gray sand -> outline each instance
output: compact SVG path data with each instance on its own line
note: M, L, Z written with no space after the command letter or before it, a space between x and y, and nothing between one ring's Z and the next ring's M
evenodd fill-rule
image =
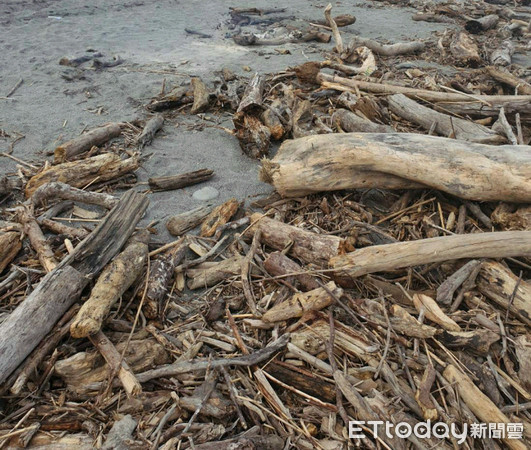
M305 20L322 20L325 3L312 3L302 0L288 2L275 0L216 2L149 0L44 0L37 2L26 0L3 0L0 4L0 97L5 96L21 77L24 82L9 100L0 100L0 129L9 134L22 133L26 137L16 144L13 155L26 161L41 162L56 145L78 135L81 131L109 122L147 116L143 106L160 91L164 78L167 86L176 85L193 75L202 77L207 82L215 77L213 73L226 66L238 74L249 75L242 67L249 66L253 72L273 73L307 61L320 60L333 44L288 44L280 47L291 50L291 55L281 55L272 47L241 47L226 37L229 6L252 7L287 7L286 15L296 16L295 26ZM144 152L152 155L138 172L139 181L146 181L148 177L174 174L204 168L214 169L217 175L207 183L179 191L155 193L150 196L150 207L144 223L159 219L157 241L166 239L165 217L193 208L201 203L191 195L207 184L220 191L218 202L234 197L243 199L270 192L270 187L257 180L258 162L243 155L235 138L220 129L204 127L201 131L191 129L190 125L201 121L178 116L175 121L167 121L162 131ZM342 3L334 7L333 14L350 13L358 17L355 24L340 30L346 43L350 36L358 35L392 41L430 38L433 31L444 29L445 25L411 21L413 9L388 7L364 1ZM90 47L110 57L117 54L126 61L118 67L86 72L87 79L68 82L60 76L66 68L57 64L62 57L72 58L84 55ZM16 171L16 162L0 157L0 176ZM203 39L185 32L185 27L213 35L212 39ZM10 138L0 138L0 152L8 148ZM232 128L229 116L224 115L221 125Z

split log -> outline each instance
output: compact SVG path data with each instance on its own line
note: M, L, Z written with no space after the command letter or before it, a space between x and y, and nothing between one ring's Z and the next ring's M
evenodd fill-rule
M269 309L262 317L263 322L275 322L284 321L296 317L302 317L307 311L317 311L327 307L334 302L334 297L328 292L332 292L335 297L341 297L343 290L335 285L333 280L326 285L327 289L320 287L308 292L294 294L291 298L276 305Z
M332 124L336 125L342 130L346 132L360 132L383 133L393 133L396 131L391 126L378 124L371 121L345 109L337 109L333 114L331 118Z
M104 268L92 290L90 296L82 306L70 328L71 334L74 338L82 338L97 333L101 328L103 322L114 304L131 285L142 271L148 252L149 233L146 231L133 236L126 245L125 249Z
M206 110L209 104L210 95L206 87L206 86L200 78L192 78L191 83L193 90L194 103L193 104L190 112L193 114L197 114Z
M323 87L355 93L357 89L363 91L386 95L397 94L403 94L411 98L440 104L448 111L464 114L477 115L498 115L499 109L503 106L508 114L518 112L525 114L531 114L531 95L522 96L488 95L473 95L457 93L438 92L395 85L361 81L327 74L322 72L317 75L317 80Z
M200 235L204 237L209 237L213 236L218 228L219 227L229 222L234 215L238 210L241 204L234 197L226 202L214 208L210 214L206 218L202 224L201 228Z
M410 189L428 186L466 199L491 201L498 200L527 203L531 200L529 181L531 177L531 153L528 146L493 146L464 142L440 137L412 134L347 133L311 136L284 142L273 159L262 161L261 179L274 185L279 194L285 197L294 197L316 192L363 188L400 189Z
M121 124L117 123L111 123L111 124L95 129L81 135L76 138L58 146L54 152L54 164L61 164L89 150L94 146L99 146L120 135L121 133Z
M469 32L473 34L477 34L495 27L499 21L499 17L495 14L490 14L492 15L487 15L482 17L478 19L474 19L468 20L465 24L465 29Z
M234 115L233 120L235 130L235 134L239 141L240 146L243 152L250 157L258 159L268 155L269 150L271 133L268 127L263 124L262 123L259 118L242 112Z
M262 111L262 104L263 100L262 98L263 92L265 85L265 78L261 75L259 73L255 73L253 77L250 81L245 90L240 103L237 110L237 113L243 112L248 113L256 113Z
M4 382L10 374L32 351L80 296L83 289L90 281L110 260L120 249L132 233L147 207L148 200L142 195L129 190L108 215L84 241L76 247L74 253L66 257L57 268L44 277L38 286L0 325L0 383Z
M137 143L141 149L150 144L153 140L155 135L162 127L164 123L164 117L161 115L156 115L150 119L146 124L141 134L137 139Z
M464 32L458 32L450 44L450 53L461 63L473 67L477 67L481 62L481 58L479 54L479 49L474 39Z
M166 253L157 259L151 264L143 309L145 316L150 319L154 319L158 318L161 311L162 302L169 288L170 284L175 268L183 259L187 250L187 243L184 238L181 244L175 246Z
M20 233L16 232L9 232L5 233L0 233L0 275L4 270L11 262L15 257L20 250L22 246Z
M308 291L319 288L319 285L315 279L311 276L303 273L303 268L297 263L280 252L271 252L264 262L264 267L267 271L267 272L273 276L277 276L286 275L292 273L297 274L283 279L293 284L292 279L298 281L304 291Z
M365 46L377 54L383 56L394 56L419 52L423 51L425 48L425 43L419 41L395 43L396 44L382 44L372 39L356 36L350 41L346 50L346 55L341 55L341 59L346 60L349 54L353 52L357 48L361 46Z
M491 66L487 67L487 73L493 78L497 81L512 87L516 89L518 94L531 95L531 84L528 83L521 79L516 77L510 73L496 68Z
M186 274L190 279L188 282L188 288L192 290L212 286L219 282L236 275L241 274L241 269L244 257L240 255L238 255L219 262L208 262L200 264L195 269L188 269Z
M123 160L117 155L112 153L108 153L73 162L68 162L47 168L38 174L32 177L28 182L25 189L26 198L31 197L37 188L44 184L52 182L60 182L68 184L75 187L83 187L95 181L101 182L110 180L118 177L137 169L139 165L137 158L133 157Z
M35 206L42 204L50 198L54 200L58 199L75 201L89 204L93 204L101 206L107 209L112 209L118 201L118 198L108 194L85 191L60 182L51 182L42 185L36 189L31 198L31 202Z
M478 234L456 235L439 237L367 247L342 255L336 256L330 259L330 267L336 270L334 278L342 286L350 286L354 279L366 274L446 261L468 258L499 258L531 255L531 232L523 231L506 231L504 232L491 232Z
M245 236L252 237L258 229L261 233L261 241L270 247L280 251L289 248L291 255L309 264L325 265L331 257L347 252L352 248L348 242L336 236L316 234L302 229L267 217L259 213L254 213L251 217L251 225L246 231Z
M172 217L168 221L166 227L171 234L175 236L180 236L183 234L199 225L210 213L214 207L211 203L206 205L198 207L189 211L180 214Z
M214 171L209 169L201 169L196 171L184 173L179 175L175 175L158 177L149 178L148 183L152 190L159 191L172 190L179 189L209 180L214 175Z
M465 403L479 420L484 423L503 423L507 424L511 422L485 394L478 388L474 384L466 374L450 364L444 370L443 375L446 380L454 386ZM524 450L528 447L520 440L504 438L503 441L511 450Z
M499 263L492 261L485 261L482 265L476 281L479 291L488 298L510 312L514 316L528 325L531 325L531 283L520 279L509 270Z
M426 130L431 130L444 137L450 137L461 140L486 144L497 144L506 143L506 139L492 130L484 126L471 121L450 116L433 110L418 103L402 94L396 94L388 97L389 107L393 113L411 122L421 126Z
M79 352L65 359L57 361L54 368L57 375L63 379L69 390L78 394L84 394L91 391L98 390L101 386L101 382L108 379L109 373L109 368L99 352L91 351L89 352ZM140 373L150 369L155 366L168 363L170 359L168 354L164 347L155 340L150 338L140 340L134 339L129 342L121 342L116 345L116 349L121 355L125 348L124 360L134 373Z
M512 64L512 56L515 50L514 45L511 40L504 40L497 49L494 50L490 56L490 61L493 65L497 65L506 66Z

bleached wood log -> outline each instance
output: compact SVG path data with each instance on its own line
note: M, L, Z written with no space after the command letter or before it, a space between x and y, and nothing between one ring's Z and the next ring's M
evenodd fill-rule
M107 216L85 240L77 246L73 254L68 256L52 271L44 277L37 287L0 325L0 383L4 382L11 373L32 351L80 296L83 289L90 281L110 260L121 248L132 233L147 207L148 200L142 195L129 190Z
M131 285L142 271L148 252L149 233L145 231L133 236L123 251L104 268L92 290L90 296L82 306L70 328L71 335L76 338L82 338L97 333L101 327L112 306Z
M81 190L67 184L59 182L51 182L42 185L36 189L31 198L31 201L34 206L40 205L49 199L57 200L56 199L68 200L98 205L108 209L110 209L115 206L119 199L111 195L104 193L100 193Z
M131 439L134 431L137 425L137 423L129 413L115 422L112 427L107 436L107 438L104 444L101 448L103 450L127 450L131 447L126 442Z
M531 255L531 232L523 231L508 231L446 236L367 247L342 255L336 256L330 259L330 267L336 270L334 278L340 285L350 286L355 278L366 274L397 269L431 263L468 258L499 258Z
M491 14L482 17L478 19L474 19L468 20L465 24L465 29L469 32L474 34L478 34L482 32L490 29L496 26L500 18L495 14Z
M295 257L307 263L320 264L326 264L331 257L345 252L352 248L348 242L336 236L328 235L321 235L304 230L300 228L283 223L265 216L259 213L256 213L251 216L251 225L244 235L250 237L259 229L261 233L261 241L270 247L279 250L284 250L290 246L290 254Z
M284 142L272 160L264 160L262 164L261 179L272 184L283 197L292 197L317 192L364 188L400 189L427 186L467 199L491 201L498 200L527 203L531 201L531 154L529 146L490 146L425 135L397 133L346 133L310 136Z
M419 52L424 51L426 44L423 42L417 41L407 42L403 42L392 44L382 44L372 39L355 36L349 43L347 49L348 54L358 47L363 46L367 47L375 53L382 56L394 56Z
M57 181L68 184L75 187L83 187L96 180L99 182L107 181L138 169L138 162L137 158L133 157L123 160L117 155L112 153L107 153L82 160L60 164L48 168L34 176L29 180L26 186L25 191L26 198L31 197L37 188L44 184Z
M361 132L384 133L394 133L395 131L391 126L378 124L371 121L365 118L363 118L352 112L345 109L337 109L333 114L331 118L332 124L340 127L344 132Z
M169 219L166 226L171 235L179 236L199 225L210 213L214 207L211 203L206 205L198 207L186 212L174 216Z
M190 279L187 286L192 290L211 286L223 280L240 274L244 256L238 255L220 262L209 262L203 263L192 269L188 269L186 274Z
M515 76L508 72L504 71L492 66L488 66L486 70L489 75L497 81L512 87L517 90L518 94L529 95L531 94L531 85L525 81Z
M15 257L20 250L22 246L20 239L21 236L20 233L12 231L14 232L0 233L0 275L7 266L8 266Z
M447 115L421 105L402 94L395 94L388 98L389 107L393 113L411 122L421 126L428 131L435 125L434 131L439 135L445 137L452 137L456 139L486 144L500 144L508 142L505 137L486 127L471 121Z
M499 47L494 50L490 56L490 61L493 65L497 65L506 66L511 64L512 60L512 56L514 53L515 49L514 45L511 40L506 40L501 43Z
M474 414L481 422L488 423L504 423L506 424L512 421L504 414L499 409L472 381L469 376L454 366L450 364L445 369L443 373L444 378L457 389L461 398ZM520 439L508 439L506 438L502 440L511 450L524 450L528 447Z
M121 128L119 123L112 123L105 126L94 129L86 133L82 134L76 138L58 146L54 152L54 163L59 164L63 163L72 158L79 155L84 152L89 150L94 146L99 146L116 137L121 134Z

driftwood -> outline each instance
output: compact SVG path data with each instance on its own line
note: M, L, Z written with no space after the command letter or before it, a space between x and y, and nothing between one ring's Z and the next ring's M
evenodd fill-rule
M243 112L250 113L256 112L262 110L262 104L263 100L262 98L263 92L265 85L265 79L261 74L255 73L253 77L250 81L245 90L237 110L237 113Z
M79 161L63 163L46 169L31 178L28 182L25 189L25 194L27 198L31 197L37 188L44 184L52 182L62 182L78 188L83 187L95 181L101 182L110 180L121 176L138 168L138 159L134 157L122 160L118 155L111 153L96 156Z
M141 134L137 139L137 144L142 148L150 144L153 140L155 135L162 127L164 123L164 117L161 115L156 115L150 119L146 124Z
M338 29L338 27L331 15L332 5L330 2L326 7L324 11L325 19L328 25L332 30L333 35L335 43L336 43L335 48L338 54L342 54L344 49L342 39Z
M9 232L5 233L0 233L0 275L4 270L11 262L15 257L20 250L22 246L20 233L16 232Z
M395 43L396 44L382 44L372 39L355 36L349 43L346 51L348 55L353 52L353 50L361 46L367 47L375 53L382 56L395 56L405 54L420 52L425 49L425 43L419 41ZM342 55L342 59L346 59L346 57Z
M147 109L154 112L158 112L174 108L181 106L185 104L193 103L194 100L193 96L186 96L189 90L189 86L179 86L170 92L160 99L154 101L148 105L147 104Z
M531 84L528 83L521 79L516 77L510 73L491 66L487 67L487 73L498 82L502 83L515 88L518 94L531 95Z
M56 234L68 236L69 238L78 239L84 239L90 232L83 228L69 226L59 222L43 217L37 219L37 223L43 227L51 231Z
M17 178L13 178L5 176L1 176L3 177L0 177L0 195L4 195L12 193L13 191L21 189L22 185L21 179Z
M282 196L291 197L315 192L362 188L417 188L423 185L433 187L460 197L475 200L501 200L515 202L530 202L529 181L531 174L531 154L528 146L492 146L458 141L451 139L423 135L398 133L392 134L352 133L311 136L284 142L273 159L263 161L261 175L262 180L270 182Z
M195 269L188 269L186 274L189 279L188 284L188 288L192 290L211 286L221 281L241 273L241 267L244 257L240 255L238 255L220 262L214 263L209 262L200 264Z
M191 114L196 114L205 111L207 108L209 103L210 95L206 87L206 86L200 78L191 78L191 84L193 89L193 93L194 101L191 110Z
M112 306L136 279L141 272L148 252L149 233L146 231L132 237L122 252L116 257L104 268L92 290L90 296L82 306L71 326L71 335L76 338L87 337L98 332L104 320L110 311Z
M481 60L479 53L479 49L473 38L468 34L464 32L458 32L450 44L450 52L458 61L472 67L476 67L480 64Z
M137 425L137 423L130 414L125 416L115 422L108 434L105 442L101 449L104 450L127 450L130 448L126 441L131 440L134 431Z
M322 287L317 288L308 292L295 294L289 299L274 306L270 309L262 316L262 320L266 322L275 322L287 320L296 317L300 317L305 313L309 311L315 311L320 310L330 305L334 300L330 292L336 297L340 297L343 293L342 289L337 287L334 282L330 282L326 285L326 289Z
M304 291L309 291L318 288L319 286L316 280L309 275L303 273L302 267L294 261L282 253L277 251L270 254L264 262L264 267L272 276L283 276L291 273L298 274L285 278L285 280L293 284L293 280L297 280Z
M371 273L392 270L424 264L467 258L498 258L527 255L531 254L531 232L523 231L510 231L506 232L493 232L477 234L457 235L439 237L367 247L347 254L336 256L330 259L330 267L336 270L334 278L342 285L350 285L355 278Z
M17 366L25 359L70 307L80 296L83 289L120 249L131 234L146 209L148 201L144 196L130 191L124 195L120 201L97 227L90 236L77 246L73 254L65 258L54 270L44 277L38 286L11 314L0 326L0 384L4 381Z
M239 208L240 204L234 197L226 202L214 208L210 214L206 217L201 226L200 236L209 237L213 236L218 228L229 222L229 221L236 213Z
M484 126L471 121L453 117L433 110L418 103L402 94L396 94L388 98L389 107L393 113L411 122L421 126L427 131L432 129L438 134L445 137L452 137L457 139L486 144L498 144L505 143L506 139L492 130Z
M458 390L460 396L476 417L484 423L504 423L506 424L511 422L485 394L481 390L477 388L467 374L452 365L448 365L445 369L443 373L444 378ZM516 439L508 439L506 438L502 440L510 449L517 450L524 450L528 447L520 440Z
M520 279L509 270L499 263L491 261L486 261L482 265L477 278L477 285L480 292L519 319L528 325L531 325L531 283Z
M469 32L474 34L478 34L484 31L486 31L496 26L499 20L499 16L495 14L491 14L482 17L478 19L474 19L468 20L465 24L465 29Z
M333 114L331 119L333 124L337 126L342 130L346 132L362 132L385 133L394 133L395 131L391 126L385 125L377 124L365 118L363 118L352 112L345 109L337 109Z
M383 94L388 95L401 93L416 100L421 100L438 103L449 111L454 112L462 111L463 115L469 113L473 115L498 115L499 108L504 107L507 113L511 113L518 112L527 114L531 114L531 95L522 96L488 95L477 95L471 96L466 94L439 92L389 84L368 82L331 75L320 72L317 76L317 80L323 87L356 93L356 89L377 94ZM460 104L455 105L456 101Z
M74 201L98 205L108 209L110 209L115 206L119 199L109 194L85 191L60 182L51 182L42 185L37 189L36 189L31 198L31 201L34 206L38 206L49 199L57 200L57 199Z
M238 113L234 115L233 121L236 132L235 134L239 141L242 151L247 155L254 158L260 158L266 156L269 150L271 133L268 127L263 124L258 117L242 113Z
M500 46L493 51L490 56L490 60L491 64L495 65L506 66L511 64L512 60L512 56L515 50L514 45L511 40L504 40L500 45Z
M214 206L208 203L207 205L199 207L172 217L168 221L166 227L171 234L175 236L179 236L199 225L210 213L213 210Z
M121 124L117 123L111 123L111 124L95 129L81 135L76 138L58 146L54 152L54 163L57 164L63 163L89 150L94 146L99 146L114 138L119 136L121 133Z
M189 186L197 184L210 179L214 175L214 171L209 169L201 169L193 172L189 172L177 175L166 176L149 178L148 182L150 187L154 190L159 191L180 189Z
M267 217L259 213L256 213L251 216L251 227L246 231L245 235L249 237L254 236L255 231L260 230L261 234L261 240L272 248L279 250L289 249L291 255L307 263L320 264L326 264L330 258L339 254L343 253L351 248L348 242L336 236L316 234L278 221Z

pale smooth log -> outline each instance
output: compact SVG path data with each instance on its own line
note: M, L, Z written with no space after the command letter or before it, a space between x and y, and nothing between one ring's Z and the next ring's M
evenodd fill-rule
M187 270L186 274L190 279L188 282L188 288L192 290L212 286L217 283L233 276L241 274L242 264L245 257L238 255L220 262L210 262L199 264L196 268Z
M350 285L355 278L371 273L393 270L408 267L467 258L500 258L531 255L531 232L525 231L507 231L460 235L446 236L367 247L342 255L331 258L329 266L336 270L334 278L342 285Z
M336 236L328 235L322 235L305 230L270 218L258 213L254 213L251 217L251 224L245 235L251 238L258 229L261 233L261 241L270 247L280 251L290 247L290 254L295 257L307 263L316 264L326 264L330 258L346 251L351 248L345 240Z
M0 325L0 384L8 377L52 329L55 324L80 296L83 289L99 272L121 248L132 233L147 207L148 200L142 195L129 190L109 214L83 242L77 246L73 254L68 256L52 271L43 278L37 287Z
M214 206L208 203L207 205L198 207L191 210L172 217L168 221L166 226L171 235L179 236L199 225L210 213L213 210Z
M132 237L123 251L104 268L92 290L90 296L82 306L70 328L71 335L75 338L82 338L97 333L101 327L112 306L131 285L142 271L148 252L149 233L146 231Z
M439 135L445 137L452 137L456 139L485 144L500 144L508 142L505 137L486 127L471 121L450 116L421 105L402 94L396 94L388 97L389 108L395 114L413 123L421 126L428 131L435 125L434 131Z
M531 202L531 146L491 146L426 135L398 133L346 133L310 136L284 142L273 159L262 161L261 179L272 184L283 197L295 197L317 192L364 188L396 189L426 187L434 188L465 199L485 201L503 201L527 203Z
M469 376L452 365L448 365L445 369L443 373L444 378L456 388L460 396L476 417L483 423L508 423L512 422L471 380ZM507 439L502 439L511 450L526 450L527 446L519 439Z
M365 118L363 118L352 112L345 109L338 109L333 114L331 118L332 124L340 127L344 132L362 132L385 133L392 133L396 132L391 126L378 124L371 121Z
M117 155L112 153L108 153L78 161L68 162L47 168L30 179L27 184L25 190L26 199L31 197L37 188L44 184L52 182L62 182L78 188L86 186L90 183L107 181L120 176L137 169L139 165L137 158L133 157L123 160Z
M417 41L407 42L403 42L392 44L382 44L372 39L356 36L348 43L348 50L351 51L358 47L363 46L367 47L375 53L382 56L394 56L419 52L423 51L427 45L423 42Z
M119 136L121 133L121 128L119 123L110 123L112 124L97 128L81 135L76 138L58 146L54 152L54 163L57 164L63 163L72 158L79 155L84 152L89 150L94 146L99 146L114 138Z

